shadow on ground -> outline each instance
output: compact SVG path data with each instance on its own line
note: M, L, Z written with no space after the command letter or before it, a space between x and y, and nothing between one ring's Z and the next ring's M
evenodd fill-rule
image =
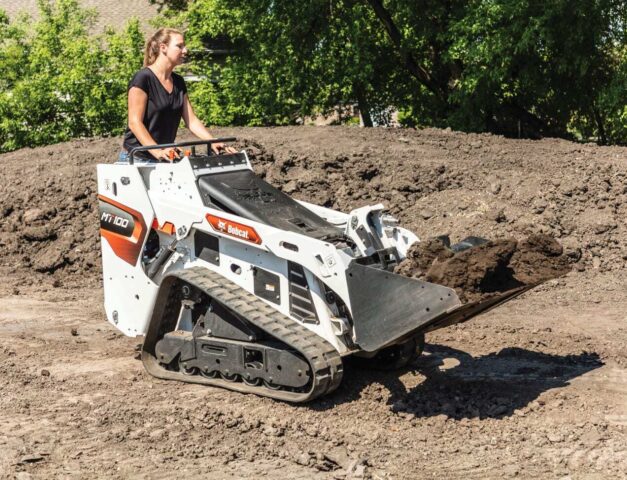
M426 345L425 353L408 368L393 372L383 372L364 369L347 362L343 384L335 394L310 406L321 410L360 398L371 384L378 383L389 391L388 403L392 411L409 413L420 418L435 416L443 414L453 419L472 418L502 418L512 415L517 410L525 407L538 398L540 394L548 390L567 386L570 380L600 367L604 364L596 353L585 353L564 356L541 353L519 348L506 348L498 352L479 357L474 357L463 351L440 345ZM411 370L426 377L423 382L408 390L398 378Z

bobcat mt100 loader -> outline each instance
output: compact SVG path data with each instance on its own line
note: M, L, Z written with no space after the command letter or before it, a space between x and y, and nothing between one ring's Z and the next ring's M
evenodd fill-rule
M342 358L351 355L373 358L376 363L403 366L422 348L425 332L462 322L521 293L524 287L478 303L463 305L453 289L391 273L395 265L404 258L409 246L420 239L403 227L379 205L358 208L347 214L293 199L255 175L246 153L211 155L210 143L236 140L231 138L136 148L130 154L128 164L98 164L98 190L105 304L108 321L128 336L145 336L141 357L148 372L159 378L217 386L293 402L308 401L337 389L343 376ZM190 148L177 163L134 163L135 152L164 147ZM197 145L207 145L207 154L196 153Z

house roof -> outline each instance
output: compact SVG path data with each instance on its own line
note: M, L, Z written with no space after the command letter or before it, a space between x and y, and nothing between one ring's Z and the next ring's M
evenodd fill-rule
M156 5L151 5L148 0L78 0L80 5L87 8L95 8L98 14L97 20L92 33L101 33L105 26L111 26L117 29L123 27L130 18L135 17L140 20L140 24L144 33L151 33L154 29L148 22L158 14ZM35 20L38 16L37 0L0 0L0 10L3 10L12 18L20 12L28 12Z

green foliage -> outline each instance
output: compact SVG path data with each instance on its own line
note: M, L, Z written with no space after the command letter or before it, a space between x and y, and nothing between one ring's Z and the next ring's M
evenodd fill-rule
M622 0L582 0L543 2L536 0L310 0L302 3L277 0L197 0L193 2L160 0L173 19L188 26L188 41L195 49L226 39L236 52L224 61L202 61L195 64L195 72L212 80L191 86L192 98L203 118L217 124L267 125L293 123L308 115L330 112L337 105L355 103L376 117L390 107L398 108L401 121L406 125L450 127L470 131L483 131L526 136L556 135L565 137L596 138L601 142L627 143L625 28L627 24L627 4ZM427 72L428 81L420 77L420 68Z
M293 123L308 115L328 112L341 102L358 102L375 109L390 106L389 88L398 75L393 69L394 62L385 46L385 33L378 27L375 17L367 5L349 0L314 0L306 2L275 2L268 0L245 2L234 0L200 0L190 3L186 15L188 43L192 49L228 38L227 47L238 52L222 62L207 60L195 62L194 72L213 79L212 85L190 84L190 94L197 110L210 123L219 124L276 125ZM388 69L391 75L375 75L376 69Z
M186 68L202 80L188 83L191 99L199 116L208 124L275 125L299 123L309 116L329 113L341 106L357 104L368 122L385 123L391 108L397 109L402 125L448 127L468 131L486 131L515 136L558 136L610 143L627 143L627 3L623 0L469 0L310 0L302 2L277 0L153 0L164 8L159 22L168 26L186 26L188 47L199 53L206 48L227 49L228 55L199 56ZM136 21L119 33L110 30L98 37L89 36L95 13L79 8L78 0L39 0L40 20L33 25L26 16L11 21L0 11L0 151L61 141L80 136L119 134L126 124L126 84L141 64L143 39Z
M618 64L610 60L616 41L622 41L612 22L618 17L625 18L625 2L613 0L580 0L545 2L530 0L476 0L461 19L451 26L452 43L449 53L463 64L463 71L456 88L450 94L456 109L449 118L453 127L466 127L482 130L500 130L511 134L517 120L521 120L530 128L545 134L566 135L569 124L596 125L585 133L596 136L600 126L595 118L594 110L598 108L599 94L608 88L616 76ZM533 115L535 122L528 122L522 112Z
M3 73L0 83L0 152L22 147L53 143L77 137L121 133L126 121L126 87L131 76L141 65L141 49L143 40L137 21L130 22L123 33L108 31L103 36L93 37L88 34L96 15L92 11L81 9L77 0L59 0L54 4L39 0L40 19L33 25L26 15L10 23L4 13L0 13L0 69Z

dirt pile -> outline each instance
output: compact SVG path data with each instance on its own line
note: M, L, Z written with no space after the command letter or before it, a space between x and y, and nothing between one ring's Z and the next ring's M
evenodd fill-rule
M100 250L97 213L97 192L95 164L112 160L117 150L117 139L83 140L36 149L25 149L2 156L1 168L2 177L8 180L0 194L0 262L15 269L31 271L36 276L25 276L23 282L27 284L38 283L37 274L42 274L56 286L79 284L98 284L100 272Z
M215 129L217 135L239 137L239 146L247 148L256 171L277 187L296 198L347 211L367 204L382 203L408 228L425 238L446 234L459 239L473 234L491 239L523 238L542 233L558 239L577 270L616 271L627 266L627 181L626 148L581 145L559 140L517 141L495 136L467 134L442 130L402 130L343 128L289 128ZM0 177L4 182L0 194L0 265L25 272L22 282L69 286L100 282L100 259L96 191L96 163L114 162L120 147L120 138L81 140L0 155Z
M401 224L425 238L446 234L458 238L475 235L491 239L522 238L535 234L545 234L559 240L568 256L576 260L575 270L590 268L601 271L615 271L627 268L627 226L622 219L627 216L627 150L623 147L601 147L591 144L584 145L556 139L546 139L539 141L513 140L491 135L467 134L445 130L368 130L344 128L257 129L246 135L246 144L250 146L255 168L272 183L297 198L346 211L363 205L381 202L401 220Z
M456 253L446 245L442 238L435 238L414 244L409 250L407 258L398 265L394 272L454 288L463 302L472 302L486 299L496 294L527 285L534 285L565 274L571 269L567 255L563 254L562 246L554 239L546 235L536 234L520 241L513 239L492 241L460 251Z

